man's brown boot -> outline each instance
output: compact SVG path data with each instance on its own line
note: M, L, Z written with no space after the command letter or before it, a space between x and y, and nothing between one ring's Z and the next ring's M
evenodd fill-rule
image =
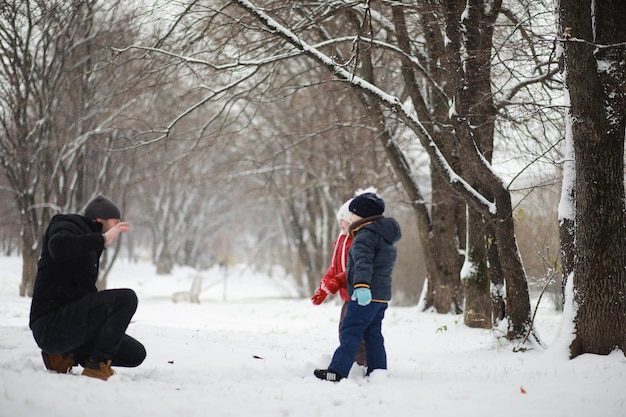
M50 354L46 352L42 351L41 353L46 369L54 371L58 373L67 373L71 372L71 368L75 363L71 356L67 356L60 354Z
M82 373L82 375L100 379L106 381L111 376L115 374L115 371L111 367L111 360L104 362L100 362L96 364L88 363L85 364L86 366Z

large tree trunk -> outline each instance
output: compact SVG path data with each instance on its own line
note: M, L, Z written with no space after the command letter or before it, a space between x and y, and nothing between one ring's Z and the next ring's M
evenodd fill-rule
M604 135L593 128L592 117L580 118L582 125L575 127L576 171L577 184L576 191L576 236L577 246L574 277L575 299L578 309L576 317L576 337L571 346L572 357L582 353L608 354L616 346L626 349L626 257L626 238L624 226L623 153L623 139L615 135Z
M566 83L570 97L571 128L575 160L575 247L573 282L575 313L575 335L570 347L571 358L586 353L607 354L617 347L626 352L626 250L624 174L624 154L626 99L624 84L626 73L625 53L626 27L626 4L621 0L609 0L601 2L560 0L560 23L565 39L564 48Z

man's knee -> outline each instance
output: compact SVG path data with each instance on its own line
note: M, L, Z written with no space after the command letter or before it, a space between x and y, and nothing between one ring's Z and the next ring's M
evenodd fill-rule
M116 289L117 295L117 302L121 305L129 307L136 309L138 302L138 298L134 290L130 289Z
M136 359L135 365L133 366L139 366L145 359L147 355L147 353L144 346L141 343L137 353L135 357Z
M142 344L137 342L133 347L132 351L128 352L129 354L127 360L128 362L122 366L131 367L136 367L140 365L145 359L147 355L145 348Z
M117 355L113 360L113 366L132 367L139 366L145 359L147 354L144 345L129 335L125 335L119 347Z

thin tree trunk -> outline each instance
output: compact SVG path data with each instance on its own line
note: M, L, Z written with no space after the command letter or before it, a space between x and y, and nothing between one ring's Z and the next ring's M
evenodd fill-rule
M428 235L422 235L421 240L426 252L426 267L428 275L428 284L424 309L433 307L439 313L446 314L450 312L461 313L463 309L463 299L460 275L463 259L460 249L464 246L465 228L465 204L451 188L446 180L431 163L431 186L432 190L431 211L428 229L420 227L421 230L428 230ZM448 103L444 102L438 97L433 99L433 104L427 105L411 63L405 57L402 68L402 75L409 95L415 107L419 119L433 126L432 119L437 117L442 120L448 120ZM399 3L392 10L394 25L396 29L398 46L410 57L411 53L410 39L406 29L405 10ZM458 151L454 135L441 130L437 135L433 132L431 136L438 138L438 145L447 159L453 163L458 171L460 165L454 155ZM426 17L425 27L429 27L434 17L430 5L421 4ZM436 45L443 45L443 40L438 38L434 31L427 31L431 41L431 48L436 48ZM438 57L442 51L433 51L433 55ZM431 115L429 107L433 107L435 115ZM439 64L429 62L434 69Z
M460 248L465 246L464 236L465 232L465 209L466 205L452 189L442 176L431 165L432 201L431 209L432 227L432 233L428 241L429 251L432 255L432 269L428 271L433 285L429 289L429 294L433 299L433 306L437 312L442 314L453 313L458 314L463 312L463 290L461 280L461 269L463 265L463 257ZM461 218L461 229L459 225L458 218Z
M31 194L23 193L17 197L19 198L17 202L20 212L22 255L23 264L22 271L22 279L19 288L19 292L20 296L25 296L32 297L34 288L34 284L37 272L37 264L39 253L38 254L39 246L37 240L40 236L37 217L37 212L34 208L34 198Z
M507 337L512 340L528 336L530 331L533 336L532 341L542 344L532 327L530 301L527 279L515 237L515 226L512 214L512 209L510 193L502 187L499 194L495 193L499 216L493 222L495 235L498 246L499 257L506 282L506 316L508 320L508 330Z
M23 297L25 296L32 297L33 294L34 284L37 272L37 265L38 255L37 251L29 249L32 245L28 246L30 242L26 243L23 239L22 244L22 259L23 263L22 274L22 279L19 288L19 295Z
M475 210L468 210L468 241L465 260L464 270L462 274L462 280L465 298L464 315L464 322L468 327L483 328L491 328L493 324L491 315L492 309L489 289L490 285L487 260L487 246L485 240L483 216Z
M501 263L495 231L493 225L490 223L486 225L487 259L489 267L491 306L492 311L491 314L493 324L496 328L506 316L505 278Z

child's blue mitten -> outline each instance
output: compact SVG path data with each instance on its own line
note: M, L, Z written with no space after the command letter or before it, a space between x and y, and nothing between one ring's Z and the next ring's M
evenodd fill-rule
M359 288L354 289L351 299L354 301L355 299L359 305L364 306L368 305L371 301L372 299L371 290L368 288L363 287L359 287Z

